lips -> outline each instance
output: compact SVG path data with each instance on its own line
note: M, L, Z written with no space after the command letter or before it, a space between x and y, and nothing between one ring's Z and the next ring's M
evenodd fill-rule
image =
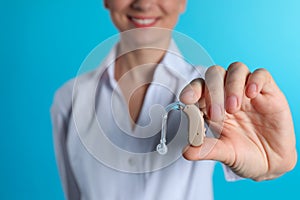
M133 23L136 28L143 28L150 27L154 26L158 19L159 18L149 17L130 17L132 16L128 17L131 22Z

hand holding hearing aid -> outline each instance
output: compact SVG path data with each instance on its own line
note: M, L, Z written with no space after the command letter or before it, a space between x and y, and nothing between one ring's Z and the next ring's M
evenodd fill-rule
M206 122L209 124L218 124L222 126L218 128L220 136L216 138L205 137L201 146L190 145L184 152L185 158L189 160L216 160L222 162L229 167L237 174L243 177L258 180L271 179L277 177L293 168L296 162L295 136L293 122L288 103L284 95L278 87L269 72L264 69L260 69L250 72L247 66L242 63L232 63L226 71L223 67L215 66L208 68L203 79L200 78L193 81L183 89L179 100L186 105L197 103L205 115ZM210 152L203 153L204 148ZM209 149L208 145L213 145Z

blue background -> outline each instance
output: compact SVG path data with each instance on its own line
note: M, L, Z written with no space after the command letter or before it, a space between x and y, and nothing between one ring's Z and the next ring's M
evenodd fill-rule
M0 167L0 199L28 199L59 200L64 198L60 183L54 157L49 109L51 105L54 91L67 80L75 76L81 63L91 50L102 41L117 32L110 21L108 13L103 7L101 0L30 0L26 1L16 0L0 2L0 43L1 73L0 88L1 98L0 127L1 133L0 148L1 152ZM176 30L184 33L193 38L205 48L217 64L225 66L234 61L243 61L252 69L264 67L270 71L288 98L293 114L298 140L300 119L299 108L300 97L299 93L300 33L300 1L296 0L223 0L189 0L187 11L181 18ZM275 180L258 183L249 180L229 183L224 180L220 165L218 165L214 177L215 200L232 199L299 199L300 194L297 182L300 178L300 170L299 163L293 171Z

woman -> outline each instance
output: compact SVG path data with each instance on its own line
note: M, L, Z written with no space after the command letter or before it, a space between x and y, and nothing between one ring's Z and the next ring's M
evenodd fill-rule
M292 119L286 99L266 70L260 69L251 73L243 63L232 63L227 70L217 66L212 66L206 71L201 68L193 68L185 62L171 37L171 31L176 24L179 16L185 9L186 0L104 0L105 6L110 12L112 20L121 33L120 42L112 50L99 69L70 81L57 91L52 108L52 115L56 154L65 193L68 199L209 199L213 199L212 186L212 174L215 160L224 162L227 179L235 180L241 177L262 180L275 178L292 169L296 162L295 140ZM186 129L187 120L177 112L171 112L169 119L168 130L169 151L166 156L161 156L154 150L160 139L159 134L163 107L177 100L178 95L183 103L190 104L197 103L206 116L206 122L219 128L220 138L206 138L202 146L198 147L189 146L183 150L185 159L181 155L186 142ZM187 160L199 160L193 162Z

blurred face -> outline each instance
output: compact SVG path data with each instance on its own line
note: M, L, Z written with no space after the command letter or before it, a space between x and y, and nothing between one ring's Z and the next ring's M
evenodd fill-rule
M110 12L112 20L116 26L121 32L136 28L144 28L155 27L162 28L173 29L177 22L179 16L185 9L186 0L104 0L105 6Z

